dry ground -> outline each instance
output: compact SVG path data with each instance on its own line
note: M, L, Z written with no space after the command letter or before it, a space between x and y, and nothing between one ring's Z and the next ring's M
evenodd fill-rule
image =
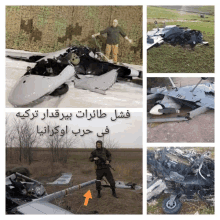
M17 153L14 149L10 153L8 159L6 162L6 169L8 169L19 166L27 167L31 173L31 177L42 182L45 186L48 193L56 192L56 191L64 189L73 185L76 185L96 178L94 168L94 164L88 161L90 153L93 149L70 149L68 160L66 164L56 163L50 162L50 151L47 149L36 149L34 152L34 162L30 165L17 162ZM122 189L117 189L118 199L112 197L110 188L104 188L102 192L102 198L100 199L96 198L95 184L79 190L61 200L53 201L57 204L66 209L68 205L72 213L85 213L93 211L98 211L99 214L142 214L142 191L134 191ZM133 182L142 185L142 149L110 149L112 156L112 167L114 167L116 171L112 171L115 180L119 180L127 182ZM70 172L73 176L69 186L47 186L46 183L53 181L60 176L64 172ZM85 198L83 196L89 189L91 191L93 199L89 201L88 206L83 206Z

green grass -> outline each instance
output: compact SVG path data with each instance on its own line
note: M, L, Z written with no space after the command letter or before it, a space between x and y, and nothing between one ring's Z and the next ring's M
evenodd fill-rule
M50 8L46 6L42 6L40 9L40 14L38 14L38 18L37 25L40 29L41 26L45 26L47 24L49 15L50 15Z
M197 9L203 12L208 12L212 15L214 15L215 10L214 7L215 6L202 6Z
M208 16L205 20L201 20L197 15L198 22L194 22L186 21L183 22L179 21L173 22L175 21L166 22L166 25L179 25L182 27L189 27L187 28L198 30L202 32L204 41L208 41L210 46L198 45L192 50L188 48L189 47L184 48L180 46L172 46L168 44L164 44L158 47L154 47L148 50L147 55L147 72L150 73L212 73L215 71L214 64L214 16ZM177 12L173 10L164 9L152 7L148 7L148 11L151 13L148 13L149 18L153 18L153 15L159 18L167 17L165 19L177 19L176 14ZM156 27L151 21L147 25L148 31ZM194 17L195 15L188 16L188 20L195 20ZM157 23L160 28L163 26L162 21ZM161 12L156 15L150 11ZM179 20L183 19L181 16L177 18ZM183 15L185 21L185 18L186 15Z
M22 48L28 40L28 36L22 29L14 40L14 45L12 46L19 48L17 49L22 49ZM13 36L11 35L7 35L9 36L5 35L7 36L5 37L9 37L9 38Z
M199 213L200 214L215 214L215 212L214 207L207 207L205 208L200 210Z
M148 6L147 9L147 18L150 19L157 19L176 20L195 20L204 22L205 21L214 21L214 16L212 15L206 15L205 18L201 18L199 14L191 13L183 13L179 11L171 9L167 9L158 7ZM200 10L201 8L201 11L207 11L205 6L198 9ZM212 7L212 11L214 14L214 10ZM211 8L208 10L211 11Z

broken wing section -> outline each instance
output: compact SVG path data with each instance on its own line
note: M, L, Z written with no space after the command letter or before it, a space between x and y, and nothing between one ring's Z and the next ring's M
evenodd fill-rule
M69 195L74 191L78 190L82 188L90 185L95 184L96 180L95 179L90 181L82 183L83 184L76 185L60 191L50 194L44 194L42 197L30 200L30 202L26 201L26 203L15 207L11 212L12 213L31 214L72 214L72 213L54 205L49 202L51 202L59 198L63 198L65 196ZM17 174L18 175L27 178L27 177ZM6 181L7 183L7 178Z
M152 37L148 36L147 39L147 50L156 45L159 45L163 43L164 41L162 37L160 36L154 36Z
M20 50L17 51L8 49L6 51L6 57L8 57L12 59L22 60L28 62L38 62L42 60L52 59L57 58L62 54L66 53L67 48L57 51L48 53L28 52Z
M105 91L112 87L113 85L116 81L118 73L117 70L112 70L107 73L100 76L87 77L78 79L79 78L74 77L75 88L87 90L98 93L103 94L105 94Z
M11 59L20 60L28 62L36 62L42 58L48 54L44 54L35 52L28 52L20 50L17 51L9 49L6 49L6 53L5 56Z
M21 206L17 207L17 211L20 213L25 214L72 214L72 213L55 205L48 202L34 201L35 202L28 203Z

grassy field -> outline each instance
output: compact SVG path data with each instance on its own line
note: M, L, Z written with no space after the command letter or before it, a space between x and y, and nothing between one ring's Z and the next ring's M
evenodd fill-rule
M179 11L155 7L150 6L147 10L147 15L148 21L147 26L147 30L152 30L155 26L154 22L156 19L158 23L158 27L162 27L165 20L166 25L179 25L182 27L189 27L187 28L198 30L202 32L204 41L208 41L210 46L198 45L193 50L188 47L182 47L178 45L174 47L168 44L164 44L158 47L154 47L148 50L147 55L147 72L150 73L212 73L215 71L214 66L214 15L206 15L205 18L200 18L199 14L184 13Z
M181 210L179 214L193 214L197 213L202 214L214 214L215 212L215 208L212 206L210 206L206 203L195 196L195 200L199 200L197 201L190 201L184 202L183 201ZM150 214L165 214L163 213L162 204L163 200L169 196L169 195L164 193L155 198L150 200L147 204L147 213ZM215 155L214 148L212 147L193 147L195 148L189 147L183 148L185 149L192 149L196 151L197 153L201 154L207 152L205 151L209 151L211 153L210 157L214 160L215 159ZM148 147L148 151L152 151L156 149L152 147Z
M89 162L88 157L89 159L90 154L93 149L71 149L68 158L67 163L63 164L50 162L50 151L47 149L36 149L34 152L34 162L30 165L19 163L16 159L16 149L12 150L10 158L14 158L14 162L6 161L6 170L16 167L21 166L27 167L30 171L31 177L42 182L46 188L48 194L75 185L91 180L96 178L95 174L94 163ZM97 194L94 184L90 186L74 192L70 195L60 200L53 201L54 203L66 209L70 206L70 211L77 214L98 211L99 214L142 214L142 192L122 189L116 189L119 198L117 199L112 196L110 188L103 188L102 193L102 198L100 199L96 198ZM142 185L142 149L110 149L112 156L112 166L117 171L112 171L115 180L120 180L126 182L131 182L139 184L137 185ZM69 172L73 175L70 186L49 186L45 183L53 181L59 177L64 172ZM83 206L85 198L83 196L89 189L91 191L93 199L90 200L87 206Z
M212 15L214 15L214 10L215 12L214 7L215 6L202 6L197 9L200 10L202 12L208 12Z

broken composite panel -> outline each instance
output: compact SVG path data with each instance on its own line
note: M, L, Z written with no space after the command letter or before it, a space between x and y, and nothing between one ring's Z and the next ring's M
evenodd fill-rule
M189 106L192 110L186 114L187 115L183 117L163 118L148 118L147 123L160 122L186 121L187 121L211 109L215 109L215 86L214 82L208 82L201 84L202 81L208 79L203 76L200 80L196 85L180 87L179 88L174 84L173 80L169 77L172 87L172 89L168 89L167 87L158 87L152 88L148 90L147 100L156 100L154 107L150 109L149 114L157 116L165 114L176 113L180 113L182 106Z
M173 45L178 44L182 46L188 44L192 47L199 43L201 44L208 45L208 42L203 41L203 36L201 32L197 30L192 30L184 27L180 27L176 25L169 25L165 26L165 24L163 28L155 28L152 30L147 32L147 50L153 47L162 44L164 41ZM157 25L157 23L155 20L155 24Z
M27 65L27 70L10 92L8 99L11 104L16 107L23 107L37 102L47 95L54 96L61 96L68 92L69 87L68 83L74 83L74 87L78 89L83 89L102 94L106 94L106 91L113 86L117 79L123 78L128 79L132 79L132 77L137 77L142 78L142 71L140 71L125 65L117 65L112 63L99 60L96 54L97 52L93 49L86 47L82 47L72 46L72 47L51 53L42 54L38 53L32 53L16 52L9 50L6 51L6 57L17 60L25 61L31 63L36 63L33 68Z
M59 199L71 194L74 191L79 190L82 188L96 183L96 179L79 184L51 194L47 194L46 190L42 183L38 181L26 176L19 173L14 173L6 178L6 212L9 214L74 214L62 208L51 203L52 202L57 199ZM55 185L66 185L70 183L72 177L72 173L63 173L58 179L53 182L46 184ZM122 181L116 181L116 188L135 190L140 190L143 188L133 183L128 183L126 184ZM103 187L108 187L109 185L104 184Z
M214 160L211 159L209 151L202 154L197 153L193 150L183 150L180 148L160 148L154 151L147 150L147 168L148 172L147 179L147 200L149 201L154 198L156 198L163 193L170 194L168 198L164 199L162 206L164 213L169 214L177 214L181 210L182 202L185 200L189 201L193 201L196 194L200 199L213 206L214 206L214 172L215 168Z

